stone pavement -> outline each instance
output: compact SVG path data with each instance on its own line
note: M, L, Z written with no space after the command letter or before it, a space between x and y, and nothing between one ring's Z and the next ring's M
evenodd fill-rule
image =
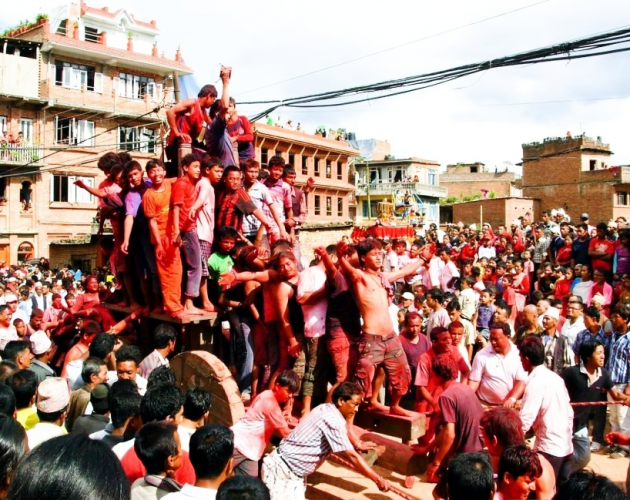
M384 493L380 492L374 483L355 472L347 469L333 462L327 461L313 475L309 476L306 498L310 500L353 500L358 499L381 500L401 498L392 492ZM600 453L594 454L588 467L597 473L605 475L624 488L626 473L628 466L628 458L612 459ZM431 500L434 484L428 484L417 478L413 488L405 489L403 484L404 476L389 472L376 466L375 470L380 474L389 479L392 484L414 498L421 500Z

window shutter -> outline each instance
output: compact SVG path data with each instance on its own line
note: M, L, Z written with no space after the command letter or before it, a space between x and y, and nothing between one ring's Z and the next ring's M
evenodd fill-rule
M156 84L156 93L154 99L155 102L161 102L163 98L163 84Z
M55 176L56 175L52 174L50 176L50 201L53 202L57 201L56 199L55 201L54 182Z
M156 100L156 84L151 82L147 84L147 95L148 93L151 98L151 101L155 102Z
M99 93L103 93L103 74L101 73L95 73L94 76L94 91Z

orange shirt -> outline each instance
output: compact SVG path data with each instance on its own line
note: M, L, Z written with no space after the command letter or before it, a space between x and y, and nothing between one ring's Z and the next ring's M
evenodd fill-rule
M147 189L143 196L143 205L145 216L156 220L159 234L163 238L167 236L167 232L172 225L172 213L170 209L171 189L171 182L162 183L163 191L157 191L151 188ZM151 242L155 244L153 233L151 233Z

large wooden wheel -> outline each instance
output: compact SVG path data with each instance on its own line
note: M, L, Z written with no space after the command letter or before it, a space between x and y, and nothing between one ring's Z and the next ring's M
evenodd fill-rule
M180 389L185 392L194 387L203 387L211 394L212 402L208 423L222 424L230 427L243 417L245 411L237 384L229 370L223 362L211 353L204 351L187 351L176 356L170 363L170 367L174 370Z

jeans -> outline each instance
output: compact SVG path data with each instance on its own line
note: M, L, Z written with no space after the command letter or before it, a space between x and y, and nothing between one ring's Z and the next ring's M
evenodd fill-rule
M251 393L252 376L252 372L254 361L254 337L252 329L253 318L241 316L240 329L236 329L236 335L241 337L236 339L235 346L237 350L236 363L239 377L238 384L241 393Z
M187 298L193 298L198 297L202 274L201 259L201 249L197 235L196 228L189 231L181 233L181 252L183 264L186 271L185 294Z
M572 439L574 449L573 454L568 461L563 464L560 472L559 477L567 478L575 472L587 466L591 459L590 442L587 429L585 429L584 436L580 436L574 435Z
M630 418L628 418L628 407L621 405L610 405L610 416L609 418L612 432L621 432L625 434L630 434ZM615 386L620 393L624 392L626 384L617 384ZM619 446L627 451L629 446ZM612 400L612 398L609 394L607 399Z

